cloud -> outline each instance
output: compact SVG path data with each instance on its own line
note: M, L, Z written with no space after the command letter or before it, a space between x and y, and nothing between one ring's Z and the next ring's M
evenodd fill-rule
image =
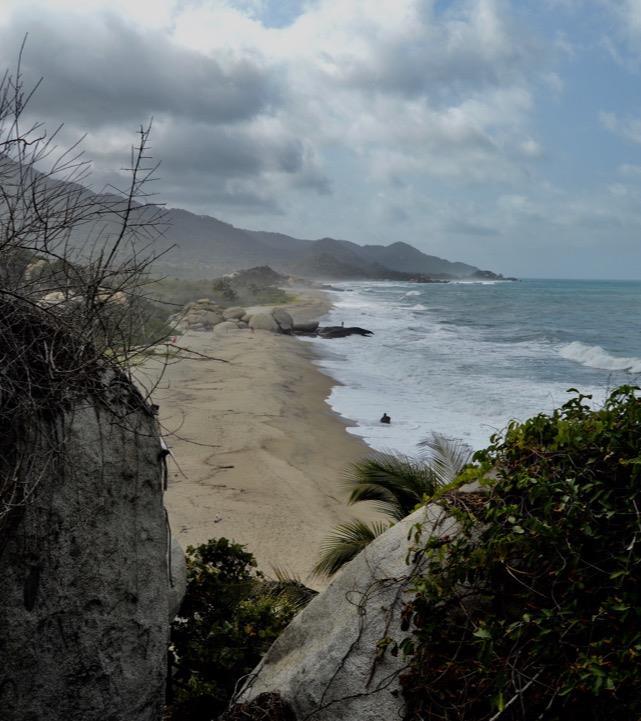
M354 158L369 182L396 182L430 176L476 182L514 179L522 173L522 163L540 156L540 147L526 127L533 102L529 74L539 49L530 34L519 30L506 0L458 0L446 6L427 0L318 0L303 7L290 24L276 28L263 21L268 14L268 3L225 0L159 0L158 4L140 3L130 12L124 1L63 0L55 11L43 0L25 4L9 0L12 11L0 18L0 56L7 65L23 32L30 33L24 68L26 77L46 76L31 111L51 122L70 121L69 131L88 131L88 151L95 157L98 176L115 163L117 148L132 127L154 115L154 146L164 161L164 171L183 180L165 185L175 188L199 181L226 191L212 195L232 205L235 188L244 207L252 200L246 184L262 185L259 208L267 208L264 197L272 193L275 208L301 192L327 194L331 189L326 158L337 148Z
M641 144L641 118L629 117L625 118L621 118L616 114L612 112L606 112L602 111L599 115L599 119L603 127L615 134L625 139L634 143Z
M179 46L159 30L143 30L108 12L75 17L73 23L53 12L45 10L36 17L18 12L11 23L0 29L0 56L4 66L15 61L16 39L30 33L22 67L28 83L43 75L45 80L34 101L33 109L57 119L72 119L89 127L153 115L168 115L217 123L235 122L266 112L281 102L279 82L275 75L249 58L215 59Z
M632 178L641 178L641 165L639 165L624 163L626 164L622 164L618 167L618 171L621 175Z
M613 178L599 176L600 188L554 189L549 180L574 150L562 147L548 123L574 95L581 68L572 58L594 51L594 41L574 29L571 13L614 18L611 45L632 54L637 35L634 17L641 3L571 0L520 3L512 0L139 0L0 0L0 60L12 63L23 32L30 31L24 69L28 79L46 76L30 112L51 125L66 121L59 141L70 142L86 131L86 154L95 160L95 185L118 180L136 127L154 115L153 153L163 161L157 190L169 204L215 215L240 225L247 224L311 237L330 234L360 241L397 239L396 232L427 249L489 267L483 254L491 249L518 257L517 249L554 248L556 233L570 241L573 226L584 236L601 237L608 222L636 233L635 170L621 158L611 159L610 168L621 166ZM631 141L641 143L641 122L615 102L601 117L603 127ZM599 39L604 25L595 23L590 31ZM533 7L543 21L530 23Z

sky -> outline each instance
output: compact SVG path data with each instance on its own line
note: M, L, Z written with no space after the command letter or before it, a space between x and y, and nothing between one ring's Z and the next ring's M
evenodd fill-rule
M408 242L426 252L520 277L641 278L641 0L176 0L0 0L0 65L14 68L21 39L28 33L22 68L27 84L44 78L27 112L51 129L65 123L58 137L61 147L84 136L83 149L93 164L92 187L120 181L137 128L153 117L152 152L161 163L154 189L167 205L213 216L240 227L277 231L309 239L328 236L366 243Z

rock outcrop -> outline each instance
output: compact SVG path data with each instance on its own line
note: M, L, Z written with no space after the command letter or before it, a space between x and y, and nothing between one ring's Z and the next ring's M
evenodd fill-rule
M280 327L271 313L258 313L253 315L252 315L249 321L249 327L254 330L261 330L270 331L276 333L280 332Z
M308 321L310 322L294 323L293 328L293 333L304 334L314 334L319 326L319 321Z
M213 329L214 336L222 336L227 335L231 333L236 333L240 329L246 327L245 324L241 324L240 322L231 320L225 321L216 325Z
M386 637L399 643L407 633L402 632L400 614L413 576L419 569L416 560L407 565L408 538L416 524L422 524L424 540L431 535L446 535L454 530L454 521L434 504L417 511L380 536L340 572L324 592L320 593L291 623L272 646L239 696L238 703L248 703L264 694L277 694L290 706L300 721L391 721L402 717L403 702L399 690L398 676L404 665L401 655L395 657L388 653L378 655L379 642Z
M187 586L187 566L185 552L174 536L172 538L169 553L169 581L168 604L168 618L170 623L173 621L179 610L186 592Z
M160 446L154 418L141 405L117 416L102 405L87 401L64 413L54 426L60 446L52 462L42 466L43 471L28 503L13 516L0 537L0 659L0 717L5 721L156 721L162 716L168 633L167 529L162 498ZM41 451L38 440L24 439L32 443L36 459Z
M286 333L291 333L294 324L292 316L285 310L281 308L275 308L272 312L272 316L278 325L281 332Z
M225 320L238 320L242 319L246 312L244 308L240 307L231 307L223 310L222 315Z
M373 331L359 327L329 326L325 327L319 327L316 333L319 337L326 338L338 338L347 337L353 335L369 336L373 335Z

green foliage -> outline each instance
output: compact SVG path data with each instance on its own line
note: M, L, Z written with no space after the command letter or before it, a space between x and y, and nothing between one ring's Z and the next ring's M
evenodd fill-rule
M221 538L187 550L188 578L187 592L178 617L172 625L170 654L173 667L172 692L172 720L177 721L212 721L225 709L237 685L254 667L300 606L290 602L282 588L278 591L257 571L254 557L241 546Z
M377 509L395 522L402 519L446 489L451 489L456 482L457 475L461 473L471 456L471 449L461 442L452 440L438 434L434 434L420 444L424 450L421 458L417 460L398 454L380 453L352 464L346 471L346 485L350 493L348 504L366 501L374 502ZM390 524L376 522L369 525L359 520L353 520L337 527L322 545L320 558L313 571L316 576L331 576L360 553L372 540L389 528Z
M635 387L623 386L612 393L602 410L591 410L580 393L551 415L539 415L522 424L512 422L503 437L494 436L489 448L475 456L482 469L493 469L496 478L485 501L471 511L451 506L462 530L456 537L428 540L419 549L426 557L426 570L416 581L416 598L405 607L405 625L414 629L402 646L409 657L409 668L402 678L408 720L455 721L569 721L627 721L641 717L641 405Z
M373 540L389 528L389 524L375 522L370 525L359 520L353 520L338 526L324 542L321 547L322 555L312 571L315 576L332 576L347 563L352 560Z
M430 466L401 455L391 454L378 454L352 464L346 472L347 486L351 491L348 503L352 504L364 501L373 501L379 511L397 521L405 517L435 492L439 485L439 480Z
M157 301L159 305L164 305L169 314L177 312L188 303L206 297L222 306L238 305L285 304L293 301L294 297L275 285L270 285L267 281L261 285L259 278L252 282L242 282L243 275L240 279L228 278L189 280L169 277L155 280L149 285L149 295Z

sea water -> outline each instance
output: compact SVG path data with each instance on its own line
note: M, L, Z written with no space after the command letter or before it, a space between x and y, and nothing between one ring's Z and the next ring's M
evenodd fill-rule
M595 406L602 403L610 389L624 383L641 384L641 281L620 281L525 280L517 282L453 282L445 284L421 284L394 282L347 282L333 284L340 290L330 292L334 306L321 324L365 327L375 333L370 337L353 336L342 339L314 339L321 368L338 382L327 401L334 410L355 424L348 429L375 449L416 455L418 442L435 432L463 440L475 449L487 446L490 435L505 428L510 419L524 420L540 412L549 412L568 400L571 386L592 395ZM393 418L389 426L378 422L384 411Z

